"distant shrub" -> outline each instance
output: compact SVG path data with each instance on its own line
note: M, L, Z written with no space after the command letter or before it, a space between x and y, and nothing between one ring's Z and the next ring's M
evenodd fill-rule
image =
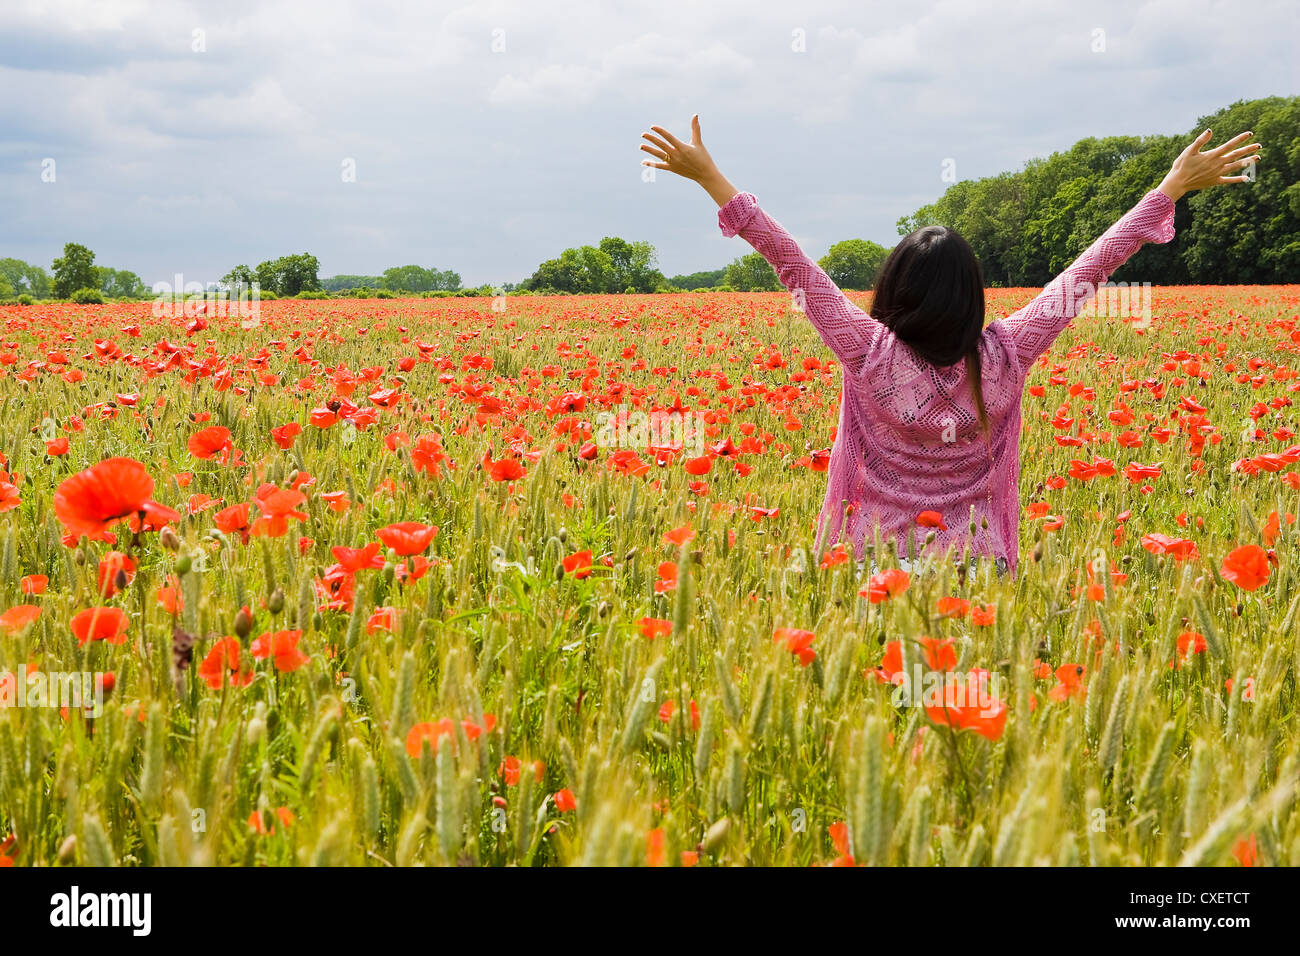
M374 295L375 298L382 299L391 299L396 297L393 292L389 290L378 290Z
M31 294L23 293L17 297L17 302L19 305L28 306L34 304L35 300Z
M293 298L302 299L308 299L319 300L332 298L328 292L317 290L304 290L296 294Z
M76 304L104 304L104 297L100 290L88 287L83 287L72 292L70 296L70 301Z

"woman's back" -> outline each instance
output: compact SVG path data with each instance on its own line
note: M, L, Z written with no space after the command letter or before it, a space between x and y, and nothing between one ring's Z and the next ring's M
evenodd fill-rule
M726 236L741 235L773 265L786 288L799 293L810 321L843 365L844 384L839 428L828 468L828 487L819 520L818 547L846 537L860 556L874 540L877 526L882 541L896 540L904 550L910 533L918 552L932 532L928 550L964 549L1017 564L1019 448L1022 391L1029 371L1101 283L1145 241L1167 242L1173 238L1173 200L1154 189L1024 308L987 326L978 337L980 388L988 429L981 429L968 360L938 367L920 356L891 330L850 301L749 193L738 193L719 210L719 225ZM942 517L938 527L918 526L917 517L928 510Z

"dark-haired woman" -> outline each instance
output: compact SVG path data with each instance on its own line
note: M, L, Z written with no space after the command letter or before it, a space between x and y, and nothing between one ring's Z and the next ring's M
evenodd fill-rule
M1018 488L1022 395L1030 369L1107 278L1145 242L1166 243L1173 238L1174 202L1189 191L1249 179L1239 171L1257 160L1249 131L1202 152L1212 133L1207 129L1180 154L1165 178L1024 308L985 327L984 285L979 263L966 241L945 226L926 226L903 239L883 264L875 284L871 315L854 305L749 192L740 192L722 175L702 143L696 115L688 144L655 125L640 148L655 158L643 163L697 181L719 205L718 222L725 236L741 235L772 265L843 368L839 426L828 469L828 486L818 523L817 550L845 539L860 560L877 533L905 554L910 533L929 555L947 552L989 557L1014 571L1018 558Z

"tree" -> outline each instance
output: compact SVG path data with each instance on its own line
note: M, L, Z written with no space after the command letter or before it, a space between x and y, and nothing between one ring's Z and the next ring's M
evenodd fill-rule
M317 257L306 253L284 256L272 261L264 261L256 267L255 278L262 290L270 290L278 296L294 296L304 291L320 291L320 282L317 275L319 267Z
M924 225L943 224L955 229L971 244L990 282L1036 287L1051 280L1160 181L1179 152L1200 131L1208 127L1224 133L1212 147L1238 131L1252 130L1262 156L1257 181L1247 186L1201 190L1175 206L1174 227L1179 240L1166 244L1150 243L1111 276L1110 280L1161 283L1296 283L1300 277L1300 97L1273 97L1236 103L1198 121L1191 132L1175 136L1086 138L1063 152L1030 160L1020 172L954 183L937 201L898 221L900 236Z
M382 277L382 287L392 291L424 292L429 291L453 291L460 288L460 275L452 270L440 271L435 268L426 268L414 265L387 268Z
M0 274L0 300L14 298L17 294L13 286L3 274Z
M725 278L726 267L714 270L698 272L690 274L681 274L673 276L668 281L672 286L682 289L690 290L700 288L712 288L722 284Z
M15 258L2 258L0 262L0 274L14 290L15 294L27 294L41 298L49 297L50 291L50 280L44 269Z
M137 274L126 270L118 270L106 267L96 267L96 273L98 280L98 287L105 296L117 298L137 298L142 297L146 294L147 290L143 282Z
M857 239L849 239L833 244L818 264L841 289L869 290L873 287L875 276L890 251L872 241Z
M56 298L64 299L69 298L74 291L85 288L97 288L99 284L94 269L94 254L88 247L75 243L66 243L63 256L54 260L52 264L52 270L54 277L54 294Z
M727 267L725 275L725 284L738 291L773 291L780 290L782 286L776 273L759 252L753 252L736 260Z
M250 289L256 278L255 272L246 265L242 264L234 267L219 281L228 289L240 288Z
M564 250L557 259L544 261L524 284L528 290L576 293L602 293L611 291L616 276L613 261L608 253L596 247L587 245Z
M613 279L609 291L646 293L652 292L666 281L661 272L655 267L657 256L652 244L644 241L628 242L618 237L606 237L601 240L599 248L609 256L613 269Z

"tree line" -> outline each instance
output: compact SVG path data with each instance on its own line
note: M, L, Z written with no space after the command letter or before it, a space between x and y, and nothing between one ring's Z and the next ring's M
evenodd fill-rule
M1161 179L1179 152L1201 129L1213 128L1218 142L1238 131L1251 130L1262 149L1257 180L1247 188L1198 192L1179 204L1175 215L1176 243L1151 246L1118 273L1158 284L1300 283L1300 97L1274 97L1238 102L1200 120L1194 129L1178 136L1119 136L1082 139L1068 150L1028 161L1022 170L953 183L938 200L897 221L900 237L926 225L943 224L963 234L979 258L990 286L1044 286ZM756 251L717 269L665 277L657 266L657 252L651 243L606 236L596 245L573 247L546 261L518 285L507 283L501 289L539 294L676 292L700 289L747 291L780 290L778 276ZM320 279L317 257L304 253L233 268L221 281L228 287L258 283L264 295L321 296L332 294L493 294L491 286L464 291L458 272L414 265L391 267L379 275L338 275ZM151 294L134 272L94 266L94 253L83 245L69 242L49 272L14 258L0 259L0 300L133 298ZM865 239L849 239L834 243L818 263L842 289L869 290L890 249Z

